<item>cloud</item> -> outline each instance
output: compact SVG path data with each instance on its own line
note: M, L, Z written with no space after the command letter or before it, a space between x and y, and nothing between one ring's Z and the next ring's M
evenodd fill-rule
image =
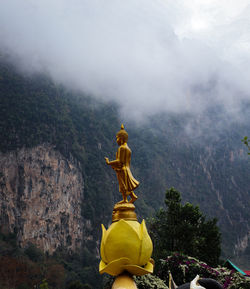
M71 0L2 0L0 12L0 49L13 55L20 61L22 68L31 72L46 71L57 81L107 100L115 100L120 104L122 113L127 116L138 118L160 112L168 111L201 112L211 104L224 106L229 111L236 111L243 100L250 100L250 1L208 0L201 1L195 0L125 0Z

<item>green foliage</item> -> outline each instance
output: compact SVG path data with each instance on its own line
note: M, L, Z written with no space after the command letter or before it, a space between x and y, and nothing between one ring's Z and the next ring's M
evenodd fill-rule
M77 281L71 282L67 288L68 289L83 289L84 287L84 286L79 280Z
M17 244L16 235L15 233L7 233L5 234L0 232L0 256L6 255L18 254L20 250Z
M158 277L154 275L149 274L142 276L138 276L134 277L135 281L136 284L138 289L156 289L154 288L161 289L168 289L168 288L164 282L163 280L162 280Z
M48 284L45 278L40 285L39 288L42 289L49 289Z
M111 289L114 281L115 279L116 278L112 276L107 274L104 274L103 283L103 289Z
M17 240L15 234L8 234L0 233L0 288L8 289L17 288L38 288L40 285L45 287L47 282L49 288L58 289L64 289L67 282L65 279L65 275L70 273L70 270L75 272L75 281L79 278L76 271L81 272L82 268L81 261L76 255L74 256L61 255L61 259L56 256L47 256L36 247L35 245L31 244L25 249L17 248ZM74 259L76 264L74 268L68 268L64 262L70 258Z
M19 289L30 289L30 288L27 284L23 283L21 284L16 288Z
M25 248L24 253L28 256L30 260L35 262L42 261L44 257L44 256L43 252L34 245L35 244L30 243L26 249Z
M10 150L15 150L22 147L32 147L42 143L47 143L54 144L58 150L67 156L71 153L80 157L82 149L77 142L75 129L69 116L67 99L61 87L57 86L51 82L48 78L41 76L31 79L23 77L17 74L12 69L6 69L4 77L4 81L1 82L0 89L0 119L1 135L0 150L4 152Z
M219 230L216 224L218 220L212 219L207 221L204 215L200 211L198 206L194 206L188 202L184 205L181 204L181 197L179 192L173 188L171 188L166 191L166 198L165 202L167 207L167 211L161 210L157 213L155 218L151 220L149 228L153 239L154 247L154 255L155 259L164 258L172 252L178 251L195 257L200 258L211 265L218 265L220 254L220 235Z
M158 276L150 274L146 274L148 275L140 276L135 276L133 277L135 281L136 285L138 289L156 289L154 288L161 289L168 289L168 288L164 282L164 281L159 278ZM115 280L115 277L113 277L106 275L106 277L104 280L104 284L103 288L106 289L111 289L113 284Z
M239 273L234 270L231 270L221 266L214 268L208 265L204 262L199 261L195 258L184 255L182 254L176 253L161 261L160 269L158 274L160 278L164 280L168 285L169 275L169 271L171 272L174 280L176 284L180 285L191 281L198 275L204 278L211 278L218 281L222 285L224 289L246 289L250 288L250 279L243 276Z
M65 281L66 287L73 283L77 281L81 282L83 286L88 286L97 289L102 288L102 276L99 274L97 260L95 255L90 253L88 249L84 247L77 253L72 254L68 254L66 250L62 248L56 251L53 255L53 260L60 264L63 264L65 271L66 278Z
M88 284L87 283L83 285L83 289L92 289L92 287Z
M241 141L245 144L249 151L250 151L250 141L246 135ZM250 155L250 152L248 152L248 155Z
M88 284L87 283L83 284L79 281L75 281L71 283L70 284L67 288L68 289L92 289L92 287Z

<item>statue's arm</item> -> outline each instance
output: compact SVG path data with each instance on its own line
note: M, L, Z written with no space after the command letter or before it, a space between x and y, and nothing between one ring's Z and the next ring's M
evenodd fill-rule
M111 161L107 161L106 159L106 162L107 164L112 166L113 167L117 167L115 166L120 167L121 165L121 163L119 159L118 159Z
M119 150L119 160L124 166L126 163L126 148L124 147L120 147Z
M121 156L123 153L123 149L121 148L119 148L117 152L117 156L116 160L109 161L109 159L105 157L106 162L107 164L112 166L112 168L121 168L123 166L123 162L121 160Z

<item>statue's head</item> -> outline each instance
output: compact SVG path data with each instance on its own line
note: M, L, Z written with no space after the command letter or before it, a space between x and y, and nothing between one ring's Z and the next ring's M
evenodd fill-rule
M128 133L125 131L124 126L122 123L120 131L116 134L117 142L119 141L117 140L122 140L123 143L128 141Z

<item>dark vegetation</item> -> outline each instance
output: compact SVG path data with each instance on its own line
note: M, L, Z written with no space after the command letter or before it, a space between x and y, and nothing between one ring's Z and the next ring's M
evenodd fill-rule
M242 140L242 141L248 149L248 152L249 150L250 152L250 141L246 135ZM250 153L249 151L248 154L249 156L250 154Z
M161 260L160 268L158 272L158 276L168 284L169 276L168 272L171 271L173 278L177 285L180 285L191 281L198 275L202 278L210 278L217 281L224 289L246 289L250 288L250 278L242 276L240 273L222 266L218 266L218 265L214 267L210 266L204 262L192 257L182 254L178 253L174 253L166 258ZM210 286L206 288L215 288L214 286Z
M96 260L92 257L86 259L86 255L76 253L72 255L67 254L64 250L58 250L53 256L49 256L31 244L23 250L18 245L16 235L11 233L7 234L0 233L0 288L3 289L11 288L24 289L37 288L46 289L46 287L60 289L64 288L69 289L84 289L99 288L95 286L102 283L101 277L97 273L97 268L95 271Z
M149 226L154 246L154 259L157 261L166 258L174 252L178 252L187 255L192 256L205 262L211 266L215 266L219 264L219 260L221 251L221 238L216 218L206 220L204 213L203 215L198 206L194 206L189 203L182 205L180 192L179 192L173 188L171 188L166 191L166 197L165 202L167 207L167 211L162 209L156 214L155 218L152 218Z

